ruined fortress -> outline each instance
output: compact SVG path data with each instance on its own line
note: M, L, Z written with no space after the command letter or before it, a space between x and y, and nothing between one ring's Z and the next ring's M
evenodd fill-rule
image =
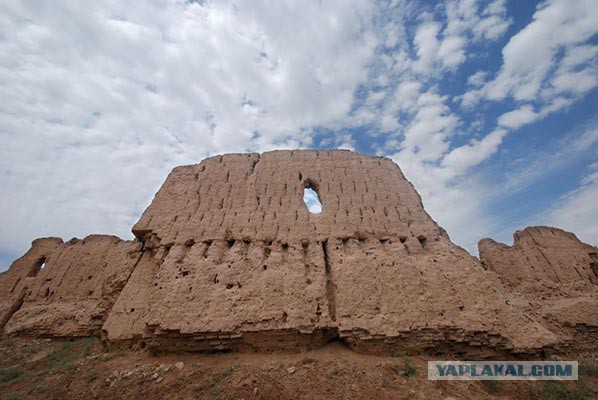
M452 243L444 230L427 214L416 191L392 160L336 150L332 151L276 151L259 154L232 154L208 158L199 164L174 168L132 231L137 239L128 242L113 236L97 235L65 242L57 238L35 239L30 250L0 276L0 328L5 335L48 337L100 336L108 346L121 346L166 351L301 351L338 339L359 352L386 354L396 351L421 354L491 357L596 351L598 347L598 248L579 241L573 234L555 228L533 227L516 232L513 247L485 239L479 242L480 261ZM305 187L316 189L323 205L322 214L310 214L302 199Z

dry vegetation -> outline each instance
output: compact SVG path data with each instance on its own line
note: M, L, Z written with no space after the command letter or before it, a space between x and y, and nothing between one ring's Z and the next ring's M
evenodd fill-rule
M595 360L582 363L579 381L565 383L543 382L529 383L515 382L432 382L427 380L425 359L396 353L385 357L359 355L336 343L319 350L300 354L176 354L154 355L147 352L107 352L96 339L81 339L69 341L42 339L1 339L0 344L0 400L29 399L127 399L142 398L146 400L167 398L188 399L358 399L366 398L387 399L568 399L572 400L595 399L598 395L598 364Z

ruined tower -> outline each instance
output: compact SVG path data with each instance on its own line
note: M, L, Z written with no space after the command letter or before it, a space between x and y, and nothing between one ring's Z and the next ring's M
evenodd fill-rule
M137 239L129 242L102 235L64 243L58 239L41 239L33 243L32 249L0 277L0 321L6 334L71 335L100 335L111 345L133 344L160 350L297 350L319 346L333 339L342 340L357 351L383 353L395 351L484 355L500 353L532 353L559 346L562 332L511 301L510 281L501 274L501 257L483 264L450 241L445 231L425 212L418 194L392 160L338 150L330 151L276 151L259 154L232 154L209 158L196 165L175 167L132 231ZM305 187L316 189L323 207L321 214L310 214L302 199ZM590 265L581 290L591 306L598 304ZM590 254L595 246L575 250ZM579 277L565 274L563 280Z

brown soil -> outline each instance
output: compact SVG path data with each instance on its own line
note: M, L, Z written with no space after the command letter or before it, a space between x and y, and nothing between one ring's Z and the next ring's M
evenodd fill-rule
M168 398L189 399L455 399L598 399L598 355L589 355L583 358L580 381L560 384L540 382L433 382L427 380L426 366L427 358L409 358L399 355L383 357L357 354L339 343L332 343L318 350L301 353L254 354L238 353L203 354L199 353L153 354L147 351L106 351L97 339L82 339L71 341L48 339L2 338L0 342L0 399L142 399L147 400Z

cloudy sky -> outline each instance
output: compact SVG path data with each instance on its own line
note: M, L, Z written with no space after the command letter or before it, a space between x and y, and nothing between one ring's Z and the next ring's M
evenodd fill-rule
M44 236L83 237L91 233L108 233L131 239L130 230L169 172L176 165L196 163L207 156L229 152L252 152L283 148L344 148L393 158L420 192L427 210L449 233L453 240L476 255L476 241L487 236L510 243L513 231L532 224L555 225L576 232L585 242L598 243L598 2L594 0L512 1L445 0L439 2L342 0L298 1L207 1L159 0L135 2L113 0L65 1L3 0L0 4L0 271L25 252L34 238Z

